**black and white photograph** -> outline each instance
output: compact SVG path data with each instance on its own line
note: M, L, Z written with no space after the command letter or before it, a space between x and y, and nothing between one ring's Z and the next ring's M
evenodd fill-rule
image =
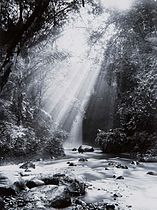
M157 210L157 0L0 0L0 210L151 210Z

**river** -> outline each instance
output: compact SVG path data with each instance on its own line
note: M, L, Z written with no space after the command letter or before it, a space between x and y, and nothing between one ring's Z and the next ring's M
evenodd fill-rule
M43 160L34 162L36 166L35 169L31 169L31 172L27 173L28 176L24 176L23 179L37 177L40 173L41 175L60 173L71 174L77 178L81 179L87 183L86 194L81 199L87 203L92 203L102 201L106 203L112 203L120 206L120 209L139 210L157 210L157 176L147 174L148 171L157 171L157 163L141 163L137 164L132 160L125 157L113 157L103 154L98 148L93 152L80 154L76 151L71 151L71 149L65 149L66 156L62 159L48 160ZM18 167L21 165L13 164L9 164L5 166L0 166L0 171L1 177L5 177L8 179L1 179L1 184L10 184L19 179L20 174L23 170ZM74 163L74 166L69 166L66 162L70 162ZM88 161L79 161L80 158L84 158ZM121 175L124 179L118 179Z

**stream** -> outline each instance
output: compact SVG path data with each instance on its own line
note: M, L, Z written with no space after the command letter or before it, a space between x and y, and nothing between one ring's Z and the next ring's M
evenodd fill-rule
M157 172L157 163L138 163L132 160L125 157L113 157L103 154L98 148L93 152L85 153L81 154L76 151L72 151L70 148L65 150L66 155L64 158L60 159L46 161L42 160L35 162L35 169L32 169L28 172L24 172L26 176L21 177L25 179L36 177L40 174L43 176L47 174L51 174L62 173L74 176L84 181L87 185L86 192L85 196L81 196L82 200L87 203L103 202L107 203L111 203L120 207L119 209L140 210L157 210L157 175L146 174L151 171ZM13 183L20 177L20 172L23 173L23 169L18 168L20 165L13 165L0 166L0 173L1 177L6 177L6 179L2 178L0 180L1 181L0 185L9 184ZM73 167L68 165L68 162L73 163ZM82 158L86 161L78 161ZM69 207L65 209L73 209Z

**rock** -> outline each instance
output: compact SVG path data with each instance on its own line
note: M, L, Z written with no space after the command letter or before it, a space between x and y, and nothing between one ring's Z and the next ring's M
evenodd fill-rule
M117 166L116 164L116 168L127 169L129 168L125 165L118 164Z
M42 178L42 180L45 184L46 185L59 185L59 183L63 178L64 176L65 178L65 174L56 174L51 177L49 175L48 177Z
M106 210L115 210L115 205L111 204L113 205L109 204L107 204L106 206Z
M52 201L50 206L54 208L60 209L68 207L71 205L71 200L70 196L66 195L61 195L63 196L58 196L53 199L53 201Z
M6 196L12 196L16 195L16 193L15 189L11 188L13 187L1 186L0 189L0 196L3 196L1 197Z
M116 164L114 162L110 162L109 161L108 166L112 166Z
M47 204L52 201L53 196L54 197L56 190L57 192L58 186L54 185L42 185L44 186L40 186L30 189L29 191L25 191L23 194L24 201L27 203L30 203L39 201L43 200L42 201L47 203Z
M75 204L83 206L86 206L86 203L83 201L79 199L76 199L75 202Z
M0 209L3 210L5 206L5 204L2 198L0 196Z
M72 183L68 186L68 190L71 196L76 196L85 195L85 184L84 183L79 181L75 179L74 179Z
M65 177L67 175L60 173L55 174L53 176L54 178Z
M25 172L26 172L30 173L31 171L31 170L27 168L26 170L25 168Z
M80 161L82 162L89 161L85 158L81 158L77 161Z
M14 182L13 187L17 193L18 192L19 192L26 189L26 184L24 180L20 180L15 182Z
M87 152L94 152L94 148L90 146L86 145L81 145L78 149L79 154L80 153Z
M129 164L135 165L139 165L139 162L137 161L133 161Z
M70 161L69 166L77 166L75 163L71 162Z
M157 176L157 172L150 171L146 173L149 175L152 175Z
M52 196L52 200L50 206L54 208L65 208L70 206L71 204L71 199L67 189L65 186L60 186L56 191Z
M109 170L106 166L105 170Z
M36 179L32 180L28 180L26 183L26 186L30 189L36 187L44 185L46 183L44 181Z
M35 169L35 164L34 164L31 162L27 162L23 164L20 166L20 168L25 169L31 168Z
M119 193L115 193L114 192L113 197L121 197L123 196Z
M119 176L115 179L124 179L124 177L123 176Z
M73 148L72 151L77 151L77 149L75 148Z

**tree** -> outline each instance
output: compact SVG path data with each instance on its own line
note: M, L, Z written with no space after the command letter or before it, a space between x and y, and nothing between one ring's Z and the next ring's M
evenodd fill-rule
M155 144L156 144L154 140L157 135L157 118L156 114L157 100L156 96L157 92L157 88L156 84L157 78L157 70L156 72L157 65L156 46L157 36L156 32L157 26L157 5L156 1L141 0L141 1L136 2L132 9L124 13L118 12L113 12L110 17L111 22L114 24L117 31L114 36L114 38L109 42L104 55L104 60L114 64L112 70L116 75L117 97L115 107L115 123L112 130L107 132L106 134L102 133L98 134L98 139L101 143L106 142L106 135L110 137L107 146L111 145L110 149L112 150L112 146L118 150L118 145L120 143L113 138L113 134L115 135L117 131L116 129L119 128L121 133L126 135L126 139L121 139L120 142L124 147L124 151L133 151L133 150L145 152ZM110 74L110 69L106 67Z
M0 29L0 43L2 58L0 69L0 88L1 92L7 82L11 72L12 72L12 67L15 62L16 58L24 47L27 48L31 45L36 43L42 40L46 37L48 33L55 34L59 30L59 26L63 24L65 19L70 11L74 9L78 9L79 2L74 0L70 2L67 2L63 0L27 0L23 1L17 0L2 0L1 5L1 16L0 20L1 24ZM81 3L84 5L84 2Z

